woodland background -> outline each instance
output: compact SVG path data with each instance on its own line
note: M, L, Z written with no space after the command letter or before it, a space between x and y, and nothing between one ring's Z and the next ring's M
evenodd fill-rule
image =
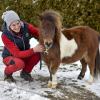
M1 17L2 15L2 13L7 10L11 9L16 11L19 15L21 19L33 24L37 26L38 26L39 22L38 19L37 14L41 14L44 11L48 9L53 9L59 12L62 16L63 20L62 19L63 23L63 26L66 27L70 27L78 25L87 25L91 27L100 32L100 0L0 0L0 15ZM1 18L0 16L0 26L1 27L3 22Z

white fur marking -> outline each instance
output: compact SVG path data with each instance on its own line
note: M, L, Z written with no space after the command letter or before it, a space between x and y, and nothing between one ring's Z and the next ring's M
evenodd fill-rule
M74 39L70 40L69 40L62 34L61 33L60 46L61 56L60 54L61 59L65 57L70 57L74 54L78 47L76 41Z
M94 78L93 77L90 73L90 75L88 82L91 83L89 84L93 83Z
M99 55L100 53L100 42L99 44Z
M57 78L55 74L53 74L52 77L52 84L57 84Z

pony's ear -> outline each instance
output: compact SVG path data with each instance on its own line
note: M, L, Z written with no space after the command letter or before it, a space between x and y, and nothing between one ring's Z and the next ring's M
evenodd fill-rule
M65 28L64 27L61 31L66 38L70 40L73 38L73 33L69 30Z

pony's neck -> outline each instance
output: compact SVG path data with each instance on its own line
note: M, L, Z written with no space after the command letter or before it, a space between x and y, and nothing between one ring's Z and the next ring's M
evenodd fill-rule
M61 36L62 33L59 31L57 32L56 33L55 38L55 42L58 44L60 44Z

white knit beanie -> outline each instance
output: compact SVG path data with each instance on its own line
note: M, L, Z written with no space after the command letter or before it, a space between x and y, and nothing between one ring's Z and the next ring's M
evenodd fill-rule
M19 20L20 22L20 19L17 13L12 10L10 10L5 12L4 12L2 16L2 18L6 23L8 27L10 26L12 22Z

